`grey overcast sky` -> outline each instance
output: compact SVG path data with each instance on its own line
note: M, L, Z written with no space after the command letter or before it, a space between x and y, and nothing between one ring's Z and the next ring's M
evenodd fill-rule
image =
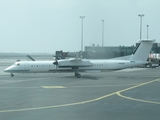
M142 38L146 40L147 34L147 29L146 25L149 25L149 39L156 39L156 42L160 42L160 0L0 0L0 52L9 52L32 53L53 53L57 50L70 51L81 51L81 20L78 16L85 16L83 33L84 46L88 46L92 44L99 44L101 47L102 41L102 20L104 20L104 46L116 46L121 45L130 46L134 45L139 40L140 36L140 17L138 17L138 14L146 14L143 18Z

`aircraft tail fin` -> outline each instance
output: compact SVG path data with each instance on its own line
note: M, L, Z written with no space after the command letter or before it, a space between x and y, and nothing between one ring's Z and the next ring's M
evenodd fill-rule
M151 50L153 43L154 42L156 41L154 40L141 40L139 41L140 43L133 53L130 58L130 60L134 60L147 61L147 60L149 56L149 54Z

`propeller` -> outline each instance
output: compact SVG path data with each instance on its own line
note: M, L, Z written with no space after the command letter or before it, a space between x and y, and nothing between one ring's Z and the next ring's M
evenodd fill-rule
M52 56L55 57L55 62L52 63L55 65L56 65L56 70L58 66L58 61L56 61L60 59L56 56Z
M53 62L54 65L58 65L58 61L56 60L57 61Z

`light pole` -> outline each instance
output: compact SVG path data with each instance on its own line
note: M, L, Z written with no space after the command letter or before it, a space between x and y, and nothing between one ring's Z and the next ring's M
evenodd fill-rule
M102 20L102 48L104 45L104 20Z
M148 29L149 25L145 25L147 26L147 40L148 38Z
M142 16L143 18L144 14L138 14L138 15L140 18L140 40L142 37Z
M83 18L84 20L85 16L80 16L80 17L82 20L81 35L81 55L82 57L83 47Z

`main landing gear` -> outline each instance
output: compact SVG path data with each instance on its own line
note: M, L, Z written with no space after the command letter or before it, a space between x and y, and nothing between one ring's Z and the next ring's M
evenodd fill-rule
M9 75L12 77L14 77L14 74L12 73Z
M81 78L81 74L80 74L77 72L75 72L75 76L78 78Z
M81 73L80 75L78 67L73 67L71 68L75 71L75 75L77 78L81 78Z

